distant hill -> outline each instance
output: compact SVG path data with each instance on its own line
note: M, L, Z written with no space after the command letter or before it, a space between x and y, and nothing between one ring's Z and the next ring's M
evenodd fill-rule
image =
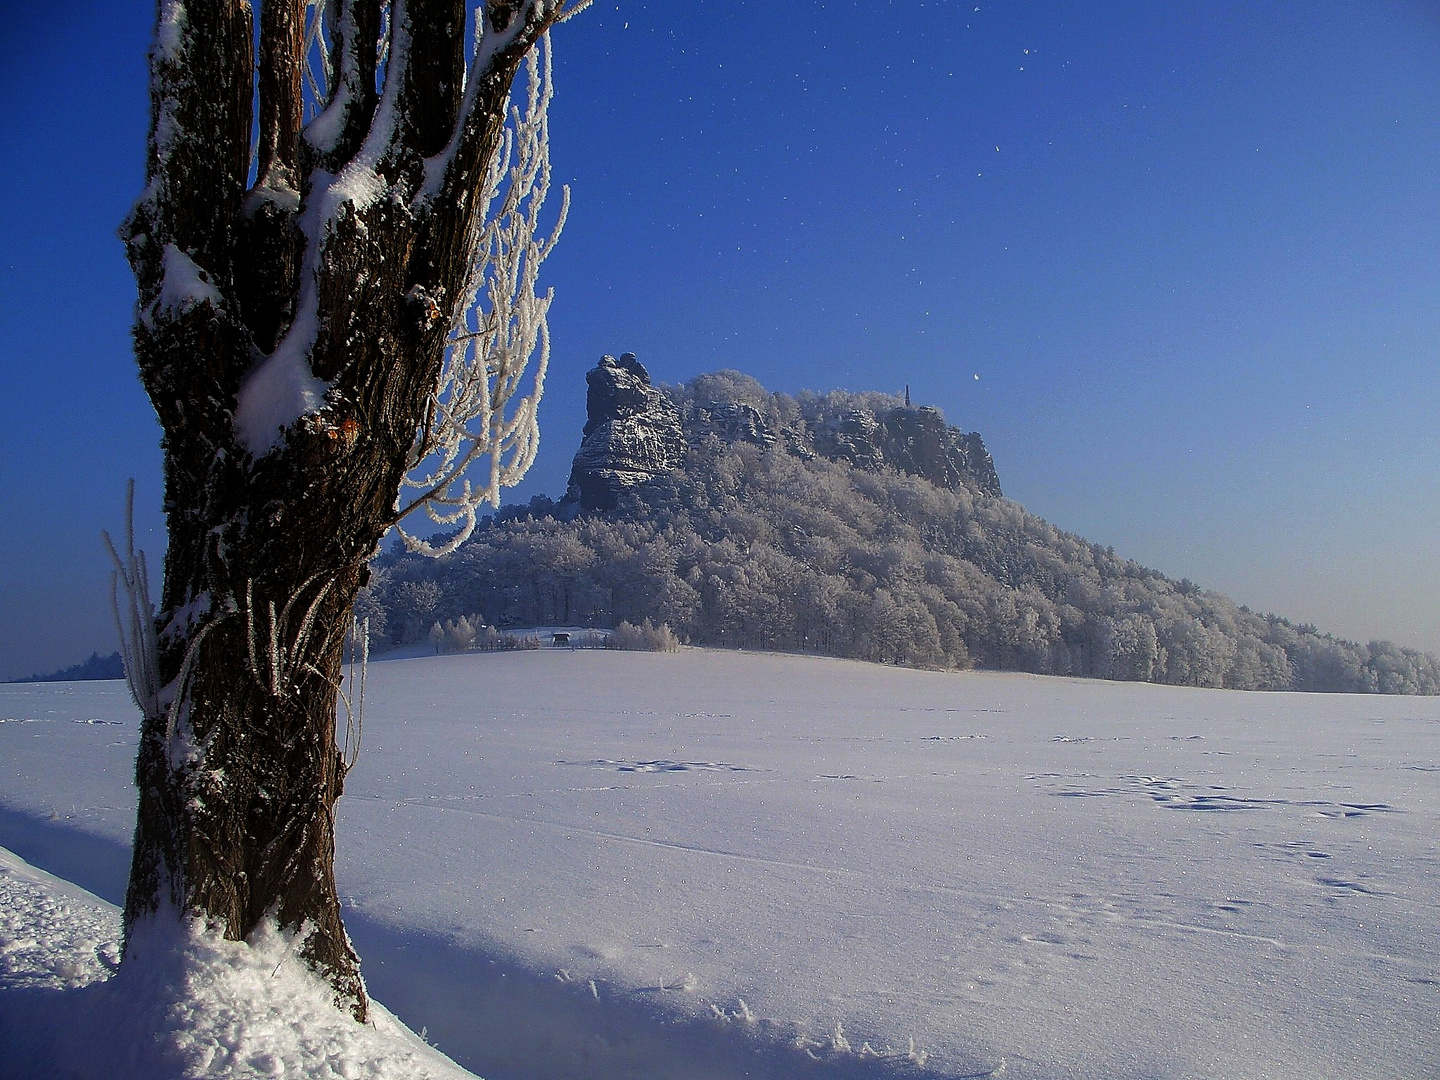
M48 674L36 674L27 678L10 680L14 682L91 681L124 678L124 669L120 653L116 652L106 656L101 656L97 653L92 653L89 659Z
M505 509L456 553L436 561L391 552L377 560L360 604L377 647L421 640L435 622L465 616L497 627L667 622L683 640L698 644L801 651L932 668L978 667L1240 689L1440 694L1440 660L1387 642L1350 643L1274 615L1260 615L1185 580L1175 581L1049 524L1002 496L998 475L980 436L948 426L939 412L884 393L779 394L732 370L698 377L681 387L654 387L638 360L605 358L589 375L588 418L565 497Z

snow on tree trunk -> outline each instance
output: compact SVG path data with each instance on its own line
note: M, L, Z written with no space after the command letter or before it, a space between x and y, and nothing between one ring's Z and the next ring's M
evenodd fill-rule
M454 0L275 0L262 5L258 58L247 0L161 0L151 66L152 117L146 189L121 230L140 291L134 341L141 377L162 424L168 548L153 638L153 686L137 696L146 715L137 765L139 809L125 917L128 934L144 918L191 916L240 941L268 918L299 934L301 954L335 987L337 1003L363 1021L368 1007L357 961L341 924L333 870L334 810L345 772L334 734L343 640L370 556L398 516L398 490L432 416L453 328L463 320L488 203L483 191L503 135L511 84L519 64L550 26L584 5L562 0L492 0L480 8L473 55L465 57L466 6ZM305 77L319 55L321 70L308 79L317 116L302 129ZM258 86L258 139L252 144L252 104Z

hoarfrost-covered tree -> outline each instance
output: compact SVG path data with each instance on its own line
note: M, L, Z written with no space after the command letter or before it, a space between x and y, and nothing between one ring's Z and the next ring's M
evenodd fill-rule
M151 123L145 191L121 230L139 290L134 342L140 373L162 427L168 545L158 612L150 606L142 557L117 558L129 607L124 623L132 686L145 718L137 764L139 807L125 917L128 955L145 920L191 916L237 941L271 918L297 935L297 951L334 986L337 1003L363 1020L368 1004L355 957L342 928L333 871L334 809L348 764L335 734L344 638L380 537L417 506L466 534L480 504L526 468L535 450L534 406L544 375L548 297L535 293L535 272L557 233L539 226L549 177L544 116L550 88L544 33L589 0L486 0L472 11L460 0L262 0L257 36L249 0L160 0L151 67ZM528 62L529 94L510 112L511 82ZM489 456L487 475L470 483L466 468ZM416 501L399 499L408 476Z

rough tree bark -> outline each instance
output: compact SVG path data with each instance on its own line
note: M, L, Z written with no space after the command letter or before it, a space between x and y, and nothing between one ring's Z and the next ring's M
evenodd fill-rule
M526 52L575 0L490 0L476 13L482 29L467 59L465 0L332 0L327 104L302 129L307 0L267 0L261 8L258 57L248 0L161 0L152 69L148 186L121 230L140 292L133 340L141 378L162 423L168 544L156 631L157 672L137 760L139 810L125 914L127 941L140 920L175 911L203 918L231 939L244 939L267 916L301 934L300 954L335 986L337 1003L363 1021L368 1005L355 956L342 929L333 871L334 807L345 775L334 732L343 640L371 553L396 518L397 489L427 412L477 238L478 190L501 137L512 79ZM252 102L258 95L258 140L252 143Z

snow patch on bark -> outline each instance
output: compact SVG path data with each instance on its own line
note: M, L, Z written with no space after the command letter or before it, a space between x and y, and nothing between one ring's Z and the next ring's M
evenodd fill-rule
M360 77L355 48L346 48L342 55L343 67L331 89L330 97L322 109L304 129L303 138L316 151L323 154L333 151L343 133L347 115L355 102L354 87ZM356 42L359 36L355 22L353 5L341 4L338 21L331 33L332 42Z
M300 193L294 187L284 183L276 183L272 180L263 185L257 185L247 194L243 207L243 213L252 219L265 204L273 205L285 213L294 214L300 209Z
M346 85L341 84L324 110L314 117L304 129L303 137L308 145L320 153L325 153L333 150L343 132L347 109L351 106L353 96Z
M158 640L166 641L188 638L193 632L204 616L212 610L213 604L211 593L206 589L188 603L171 612L164 628L158 636Z
M174 143L180 131L180 125L177 117L178 103L171 78L164 74L165 69L182 65L188 16L184 0L162 0L159 11L151 67L151 97L156 106L156 118L151 138L157 162L162 164L168 161ZM142 205L152 201L156 193L152 190L155 180L154 176L141 200Z
M178 60L182 46L182 41L187 19L186 5L182 0L165 0L161 3L157 25L155 47L157 55L167 60Z
M376 171L372 165L357 161L347 164L327 188L319 203L321 226L326 227L335 219L343 205L350 204L357 213L362 212L379 201L388 189L386 182Z
M154 307L156 312L177 315L184 315L200 304L207 303L218 309L223 303L221 293L206 280L205 274L192 259L173 244L166 244L162 258L162 286Z
M262 361L247 375L237 395L234 426L237 442L255 457L263 456L278 444L284 431L302 417L320 410L330 385L315 377L310 370L307 355L314 331L303 336L304 350L296 339L297 327L293 327L276 351ZM310 323L314 321L313 306L308 313Z

